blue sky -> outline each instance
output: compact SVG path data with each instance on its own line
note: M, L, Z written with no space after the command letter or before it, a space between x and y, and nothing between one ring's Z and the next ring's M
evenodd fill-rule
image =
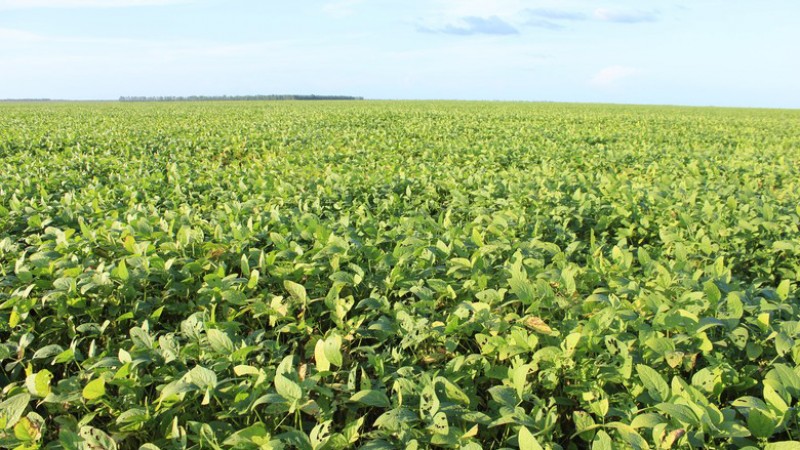
M676 0L672 1L592 0L311 0L294 2L223 0L0 0L0 98L115 99L122 95L220 95L290 93L357 95L369 98L525 100L776 107L800 108L800 3L796 0Z

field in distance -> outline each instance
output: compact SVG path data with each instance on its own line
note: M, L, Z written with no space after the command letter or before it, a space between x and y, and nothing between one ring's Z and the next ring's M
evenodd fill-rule
M800 404L800 111L516 103L363 101L357 102L61 103L0 104L0 448L138 449L374 449L458 448L563 449L763 447L788 450L800 447Z

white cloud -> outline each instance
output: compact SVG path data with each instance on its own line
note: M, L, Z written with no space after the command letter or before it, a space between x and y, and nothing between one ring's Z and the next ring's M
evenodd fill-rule
M654 22L658 19L658 15L654 12L643 11L639 10L621 10L613 9L599 8L594 11L594 17L598 20L608 22L623 23L632 24L637 23Z
M601 87L606 87L615 85L620 81L627 78L640 74L641 70L637 68L617 65L606 67L595 74L590 80L590 85Z
M46 8L113 8L126 7L149 6L158 6L190 2L192 0L0 0L0 10L21 9Z
M438 2L440 11L446 15L458 17L471 16L495 16L506 17L513 16L525 8L527 2L520 0L441 0Z

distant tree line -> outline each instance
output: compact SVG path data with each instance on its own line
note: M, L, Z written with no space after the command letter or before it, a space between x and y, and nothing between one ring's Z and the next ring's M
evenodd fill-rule
M0 101L5 102L47 102L52 101L51 99L47 98L23 98L17 99L10 98L6 99L0 99Z
M224 96L125 96L120 96L119 102L159 102L182 101L256 101L297 100L363 100L364 97L328 95L255 95L233 96L222 95Z

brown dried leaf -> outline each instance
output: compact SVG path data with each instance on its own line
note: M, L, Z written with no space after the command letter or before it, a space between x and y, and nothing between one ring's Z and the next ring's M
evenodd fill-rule
M553 332L553 329L548 325L540 318L535 316L531 316L524 320L524 324L536 332L544 334L549 334Z

